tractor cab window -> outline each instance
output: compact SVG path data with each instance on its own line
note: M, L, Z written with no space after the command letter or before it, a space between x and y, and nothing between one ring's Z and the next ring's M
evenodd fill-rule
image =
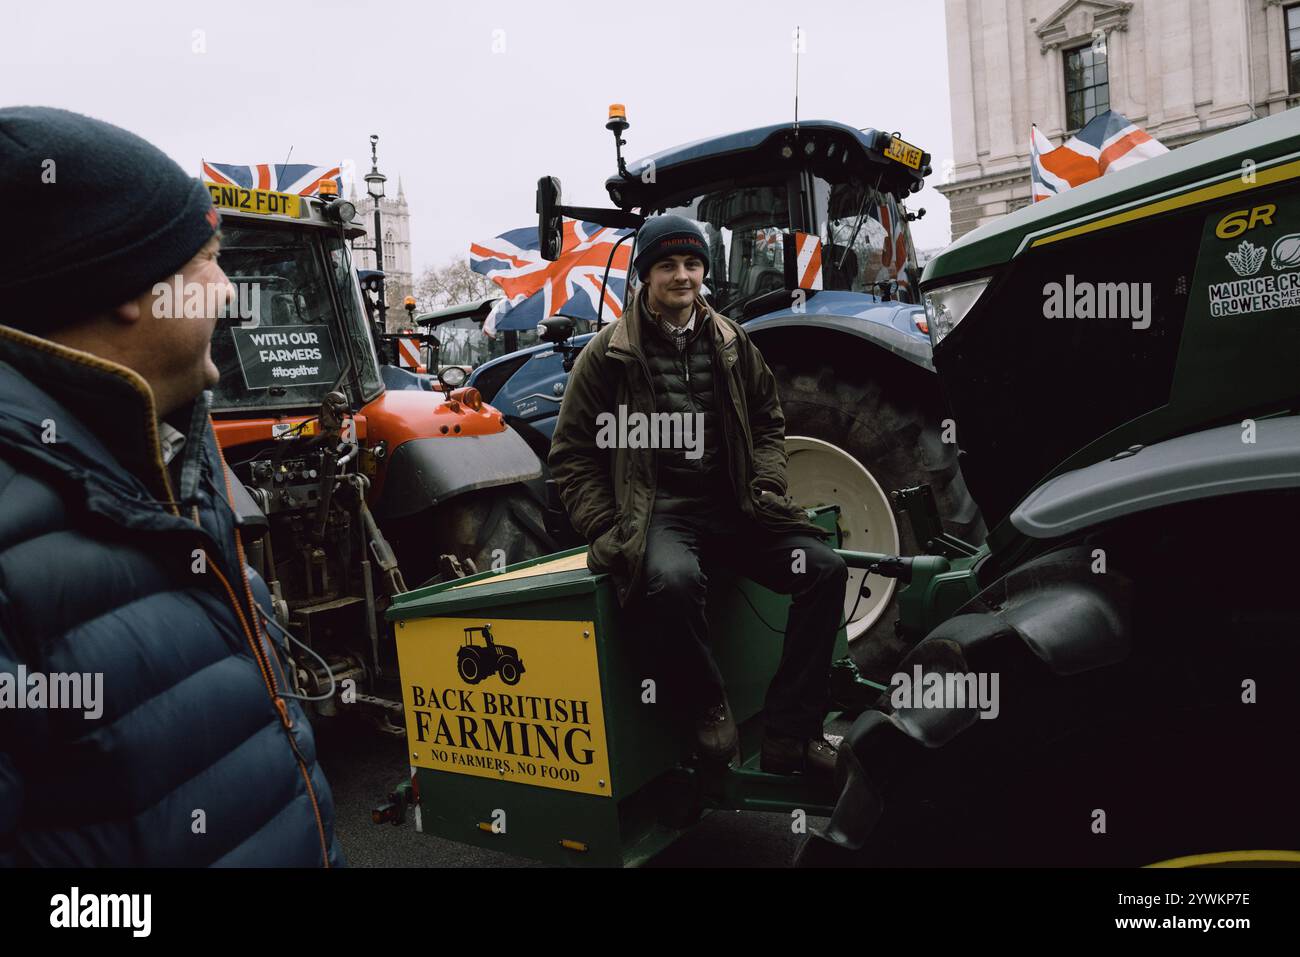
M214 407L220 409L262 407L316 406L347 364L347 350L340 338L329 278L314 237L305 231L224 224L219 263L238 292L234 314L218 320L210 351L222 377L214 390Z
M888 292L889 298L911 303L916 301L914 292L915 264L906 223L900 206L893 197L855 179L835 184L814 175L814 199L822 244L823 288L883 295Z
M278 409L317 407L330 387L339 382L355 408L381 391L377 366L364 321L356 283L342 241L334 239L327 253L316 230L278 228L274 225L224 223L219 263L238 292L233 310L217 322L210 351L222 377L213 391L215 410Z
M344 313L343 327L350 342L362 400L369 401L384 389L379 375L378 360L370 330L363 298L350 248L342 237L332 236L325 239L325 244Z
M738 317L744 304L758 296L784 287L782 232L790 228L787 184L781 180L745 185L727 186L686 198L660 212L685 216L699 223L708 239L710 260L705 285L717 310L730 316Z
M440 343L439 357L438 361L440 366L456 365L474 368L491 358L491 341L482 332L482 324L469 317L441 323L433 331Z
M532 329L497 332L491 340L482 333L482 324L476 324L476 334L485 344L484 356L479 362L485 362L516 351L539 345L543 341L536 329ZM575 336L594 329L595 321L582 319L575 322Z
M542 342L536 329L498 331L494 337L489 337L484 333L482 318L466 317L442 322L425 330L438 338L439 344L437 363L439 367L452 366L462 366L473 369L493 359L519 349L529 348ZM578 328L585 324L579 321Z

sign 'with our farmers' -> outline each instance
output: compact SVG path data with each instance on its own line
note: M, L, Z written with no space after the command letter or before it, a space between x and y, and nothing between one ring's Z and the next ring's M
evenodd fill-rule
M246 385L249 390L310 384L332 384L338 377L340 368L327 325L308 326L260 326L253 328L232 327L231 331Z
M590 621L430 618L404 622L397 630L397 646L411 763L417 767L596 795L612 796L594 626Z

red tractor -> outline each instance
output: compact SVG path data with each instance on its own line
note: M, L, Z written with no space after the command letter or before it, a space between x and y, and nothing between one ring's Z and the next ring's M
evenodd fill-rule
M277 613L271 633L291 657L299 692L322 715L355 703L399 722L401 703L391 699L396 666L390 627L382 615L391 597L411 587L509 564L554 550L533 486L540 486L541 464L533 451L473 389L380 362L382 334L367 317L367 303L351 256L349 239L363 234L351 204L332 196L310 197L209 183L214 202L222 213L222 265L239 295L213 336L212 355L222 374L213 402L215 429L230 469L250 562L269 584Z

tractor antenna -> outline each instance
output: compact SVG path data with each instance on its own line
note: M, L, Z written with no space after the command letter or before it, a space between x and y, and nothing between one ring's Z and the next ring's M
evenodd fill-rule
M287 166L291 157L294 146L291 144L290 148L282 165Z
M794 130L797 136L798 125L799 72L800 60L801 34L801 27L797 25L795 37L795 83L794 106Z

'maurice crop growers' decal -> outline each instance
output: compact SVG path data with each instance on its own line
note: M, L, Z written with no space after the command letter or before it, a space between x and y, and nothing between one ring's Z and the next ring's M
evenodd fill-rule
M418 767L608 796L611 792L594 628L591 621L432 618L405 622L396 632L411 763Z
M1300 218L1295 215L1295 201L1290 197L1269 198L1274 201L1257 201L1244 208L1210 216L1202 259L1209 316L1216 318L1250 315L1300 307Z

